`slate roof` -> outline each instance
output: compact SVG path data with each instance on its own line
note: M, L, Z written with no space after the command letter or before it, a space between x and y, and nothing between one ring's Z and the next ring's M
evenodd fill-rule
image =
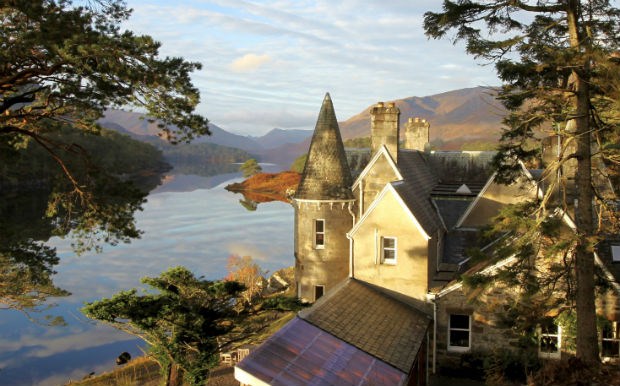
M296 317L240 362L235 367L270 385L277 386L314 385L318 386L327 385L359 386L366 385L403 385L408 374L399 370L346 342L301 319Z
M431 318L421 311L369 285L355 279L348 279L340 285L321 298L311 308L299 312L299 317L309 322L319 328L385 362L404 372L408 373L424 340Z
M431 238L436 231L444 226L450 231L469 205L482 189L492 174L491 162L494 152L437 152L427 153L411 150L400 150L398 156L398 162L397 166L403 178L402 183L393 184L396 190L410 210ZM469 188L470 193L456 193L464 183Z
M345 200L354 199L351 191L352 179L333 105L329 94L327 93L323 101L310 146L308 156L302 176L294 198L310 200Z
M397 167L403 178L402 183L392 183L395 189L409 209L413 214L427 234L432 237L439 227L443 227L442 222L437 211L431 201L430 193L438 181L437 177L434 173L428 161L426 154L416 151L405 151L399 151Z

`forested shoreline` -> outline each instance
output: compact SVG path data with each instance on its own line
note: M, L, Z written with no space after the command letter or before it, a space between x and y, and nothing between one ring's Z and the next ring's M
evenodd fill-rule
M54 153L78 179L89 174L100 172L122 179L136 179L168 171L172 167L164 158L162 151L149 144L135 140L111 130L103 129L98 133L81 132L64 127L57 132L48 134L48 138L54 143L61 144L48 151L34 141L26 141L18 151L13 147L8 138L0 138L0 147L3 161L0 165L0 192L15 192L48 189L65 177L59 162L53 158Z

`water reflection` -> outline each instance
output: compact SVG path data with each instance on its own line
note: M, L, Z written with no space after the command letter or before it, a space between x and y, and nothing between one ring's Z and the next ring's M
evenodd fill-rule
M74 187L60 182L46 189L39 189L5 195L0 202L0 307L20 311L36 323L57 324L65 323L62 317L44 314L45 310L53 307L52 298L70 296L69 292L53 283L55 268L59 263L56 248L45 243L53 236L64 237L71 233L71 242L74 250L81 253L93 249L99 249L101 243L117 244L139 237L140 232L135 225L134 213L141 209L148 191L158 184L160 179L157 175L139 180L140 185L99 173L88 191L76 200Z
M139 340L104 325L96 324L82 316L79 311L84 302L111 296L118 291L139 286L140 277L157 275L171 266L182 265L209 279L218 279L226 275L226 259L230 254L249 255L266 270L273 271L293 264L292 249L292 207L279 201L262 206L259 212L249 212L238 205L238 197L224 190L223 186L233 178L240 179L239 174L207 179L195 176L177 176L166 180L173 182L184 181L185 191L180 191L180 185L169 191L165 184L152 192L142 206L143 210L135 213L136 227L142 231L141 237L128 244L122 243L116 246L104 246L102 253L87 252L80 256L76 255L69 240L50 236L49 224L39 218L46 208L35 201L28 201L20 204L33 210L26 224L15 224L16 233L42 236L50 248L54 248L59 261L50 261L55 271L54 285L69 292L71 296L49 298L44 304L56 303L52 313L65 319L66 326L49 326L30 323L25 315L16 311L4 310L0 319L0 383L20 385L59 385L71 379L79 379L92 371L99 373L114 367L114 359L123 351L129 352L133 357L141 355ZM19 209L2 208L0 219L11 217L24 218ZM214 186L210 189L199 188L203 186Z

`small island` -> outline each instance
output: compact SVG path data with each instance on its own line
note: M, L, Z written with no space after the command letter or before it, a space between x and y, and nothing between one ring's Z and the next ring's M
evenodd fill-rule
M278 173L257 173L251 176L242 182L238 183L233 183L226 186L226 190L236 193L242 193L246 199L257 203L261 203L273 201L278 201L289 202L290 197L292 196L297 188L301 177L300 173L293 171L285 171Z

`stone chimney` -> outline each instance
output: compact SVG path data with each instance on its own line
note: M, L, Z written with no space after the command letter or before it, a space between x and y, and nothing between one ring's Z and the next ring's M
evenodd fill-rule
M385 145L395 162L397 163L399 135L399 119L400 111L393 101L386 104L382 102L378 102L370 111L371 117L371 148L373 156L377 152L382 145Z
M430 124L425 119L421 119L418 117L413 118L409 118L404 133L404 149L416 150L421 151L426 151L430 150L429 136Z

